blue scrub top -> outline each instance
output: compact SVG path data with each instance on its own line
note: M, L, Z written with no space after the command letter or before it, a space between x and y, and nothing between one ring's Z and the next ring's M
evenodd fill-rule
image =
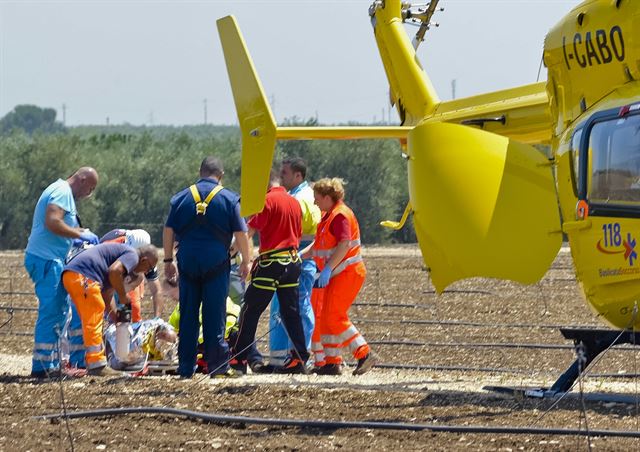
M75 256L64 268L65 271L69 270L80 274L91 280L98 282L103 289L111 288L111 284L109 280L109 267L119 259L126 271L126 275L132 275L134 269L138 264L139 258L135 249L127 245L118 243L105 243L85 249Z
M41 195L36 205L33 218L31 233L29 237L26 252L47 260L64 260L72 244L72 238L63 237L53 233L46 227L45 223L47 206L52 203L65 211L63 219L65 223L71 227L78 227L77 213L76 207L71 188L66 180L59 179L47 187Z

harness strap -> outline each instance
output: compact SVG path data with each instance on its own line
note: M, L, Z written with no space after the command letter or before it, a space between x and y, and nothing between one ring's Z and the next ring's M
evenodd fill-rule
M258 259L263 259L278 256L284 256L296 251L295 247L288 247L286 248L276 249L263 252L258 257Z
M197 215L205 215L208 206L212 200L224 187L220 184L219 184L211 190L211 191L207 196L204 201L202 201L198 190L196 184L192 184L190 188L191 193L196 205L196 211Z
M255 277L251 279L251 283L254 287L270 291L277 291L278 288L287 288L298 287L299 283L280 284L279 281L273 278L261 277Z
M197 225L208 229L213 234L216 239L228 248L231 240L231 236L221 229L217 224L208 222L205 218L206 210L212 200L223 188L223 186L219 184L211 190L203 202L195 183L189 187L196 206L196 216L180 230L175 232L179 235L183 235Z
M293 247L286 248L278 249L266 251L259 255L256 261L257 265L264 268L269 266L275 262L279 263L282 265L287 265L290 263L295 263L300 261L300 258L297 252L297 249Z

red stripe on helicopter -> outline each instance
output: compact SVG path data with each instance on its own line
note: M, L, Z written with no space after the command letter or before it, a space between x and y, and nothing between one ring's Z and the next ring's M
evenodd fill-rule
M599 251L606 254L620 254L625 252L625 250L611 251L604 249L601 244L601 240L599 240L597 244L597 247L598 251Z

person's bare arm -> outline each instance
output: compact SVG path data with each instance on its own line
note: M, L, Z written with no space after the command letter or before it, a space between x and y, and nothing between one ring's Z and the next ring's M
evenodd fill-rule
M49 231L59 236L73 238L79 238L83 229L71 227L64 222L65 210L54 204L48 204L45 214L45 225Z
M113 289L118 295L121 304L130 305L131 302L127 295L124 285L124 277L126 270L124 266L120 260L116 260L108 269L108 275L109 281Z
M350 240L344 240L339 242L334 251L326 265L333 270L340 263L347 253L350 247Z
M164 259L173 259L174 245L175 235L174 230L170 227L165 226L163 232L163 239ZM166 279L172 283L176 283L177 279L177 268L174 261L169 262L164 262L164 274Z
M235 231L234 236L236 241L236 245L242 257L242 262L239 267L238 272L241 279L244 280L248 276L251 263L251 258L249 240L247 233L240 231ZM249 231L253 230L250 227Z
M113 287L108 289L102 290L102 296L105 303L105 309L109 317L110 322L116 322L116 305L113 296L114 291Z

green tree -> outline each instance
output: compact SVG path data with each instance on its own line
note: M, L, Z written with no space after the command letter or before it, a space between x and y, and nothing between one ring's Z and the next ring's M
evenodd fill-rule
M63 125L56 121L56 110L49 108L43 108L33 105L18 105L10 112L0 119L0 134L7 134L15 130L21 130L30 135L37 131L44 133L50 133L63 132L65 129Z
M239 129L226 126L205 126L190 128L154 128L126 126L110 128L87 127L73 128L66 134L49 135L38 133L31 135L19 130L9 135L0 135L0 222L0 248L24 249L30 229L34 207L43 189L58 178L66 178L80 166L92 166L99 171L100 181L93 197L77 204L84 226L101 235L114 228L144 228L150 232L154 243L160 245L162 226L168 212L170 196L196 181L201 160L208 155L218 156L225 164L224 186L236 191L240 189L241 148ZM394 140L373 140L369 141L291 141L278 143L274 164L278 164L284 156L301 156L309 165L308 179L312 181L324 177L342 177L346 182L347 203L352 207L359 219L363 242L368 243L415 242L415 237L410 222L402 231L392 232L379 226L380 220L400 218L408 199L406 161L401 158L400 146Z

